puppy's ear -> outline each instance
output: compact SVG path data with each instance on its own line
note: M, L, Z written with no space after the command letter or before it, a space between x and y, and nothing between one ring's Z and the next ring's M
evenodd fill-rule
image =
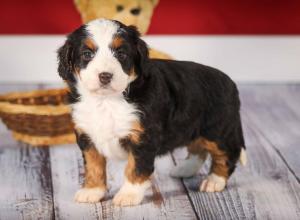
M58 72L61 78L67 81L71 81L71 82L75 81L74 74L73 76L74 70L73 62L74 51L73 47L69 40L66 40L65 44L61 47L58 50Z
M142 39L138 38L137 41L137 49L139 61L141 68L143 68L148 61L149 57L149 53L147 45Z
M137 54L136 55L135 64L137 69L140 73L144 73L145 67L149 59L149 54L147 44L140 38L140 34L135 26L129 26L128 29L129 29L129 33L134 40L136 46L136 50Z

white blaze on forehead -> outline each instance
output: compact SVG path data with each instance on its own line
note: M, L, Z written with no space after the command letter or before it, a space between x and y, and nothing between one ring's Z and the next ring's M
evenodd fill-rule
M114 56L114 52L110 46L115 36L118 32L121 26L116 22L110 20L104 19L99 19L90 22L87 24L86 29L90 38L92 39L98 48L93 59L89 62L87 66L81 70L79 85L82 88L100 94L106 94L114 92L120 94L125 90L127 86L130 81L129 75L124 72L122 68L121 64L118 59ZM99 74L103 72L107 72L113 75L112 79L106 89L102 87L99 81Z
M97 45L99 47L103 49L105 48L107 49L111 43L115 34L118 32L119 26L116 22L110 20L102 19L97 19L99 20L95 20L87 24L87 30Z

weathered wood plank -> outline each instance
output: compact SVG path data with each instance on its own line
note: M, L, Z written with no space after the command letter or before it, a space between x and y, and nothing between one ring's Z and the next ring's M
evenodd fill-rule
M53 219L52 187L48 148L33 148L27 145L16 142L12 137L10 131L7 130L4 124L0 121L0 204L0 220L23 219ZM26 91L39 88L39 85L21 84L0 84L0 93L16 91Z
M300 99L300 83L297 83L293 84L282 84L280 90L284 91L280 94L287 97L285 97L283 98L292 99L289 101L295 100L292 102L294 102L299 105ZM299 109L297 109L297 112L299 112Z
M73 198L79 186L82 181L83 174L84 172L82 164L81 153L79 149L74 145L61 145L52 147L51 147L50 151L51 165L53 188L54 210L56 219L92 219L102 219L102 214L101 206L84 204L79 204L74 202Z
M80 150L75 145L51 148L51 157L53 184L54 198L55 214L57 219L146 219L197 219L182 185L179 181L168 176L169 170L173 163L170 156L156 160L156 169L153 180L154 186L148 191L144 203L138 206L121 208L113 206L111 201L113 197L122 183L124 166L126 162L109 161L108 166L108 178L109 190L103 202L94 204L78 204L73 201L73 197L75 193L79 188L83 180L83 163Z
M268 85L261 86L243 85L240 90L242 98L242 103L245 114L248 116L255 125L258 131L262 133L268 140L277 152L296 176L299 182L300 178L300 151L295 149L300 145L300 116L299 109L300 105L298 101L299 97L293 92L297 87L293 86L293 91L288 92L285 85Z
M300 84L293 84L291 85L284 85L284 88L281 90L280 95L285 102L286 102L288 106L294 113L297 117L298 121L300 120ZM297 127L300 128L300 125Z
M241 86L246 139L248 149L249 165L243 169L239 168L230 180L227 190L221 193L209 194L196 192L203 175L183 180L186 186L200 219L299 219L300 208L299 199L299 184L283 163L282 158L298 177L299 159L296 148L299 144L298 132L299 128L299 86ZM82 181L83 170L80 151L75 147L70 152L71 146L50 148L53 181L55 196L55 214L57 219L137 219L144 218L149 219L156 218L160 219L181 218L192 219L197 217L191 212L185 210L192 210L182 186L179 182L168 177L169 168L173 165L171 159L167 157L156 162L157 171L154 176L155 187L149 190L147 198L142 205L132 208L116 208L112 206L111 199L121 185L124 164L109 163L109 181L111 188L104 202L93 205L86 205L73 203L73 196ZM0 132L0 191L6 191L0 195L0 219L19 219L52 218L50 194L51 188L39 175L49 176L50 163L46 160L49 156L46 149L37 149L43 152L37 152L31 148L18 146L11 138L7 138L7 132ZM0 86L0 92L13 91L21 87ZM207 165L200 173L207 172ZM0 130L5 129L1 123ZM6 167L6 173L1 171ZM180 215L178 210L183 211ZM12 202L17 200L22 202ZM6 193L9 189L10 194ZM27 89L31 89L30 85Z
M247 117L243 117L244 125L244 131L246 139L247 151L249 162L245 168L239 166L236 171L230 179L226 190L220 193L198 193L199 183L203 180L204 176L208 171L208 162L200 172L199 176L183 180L186 187L197 212L201 219L300 219L300 187L294 176L289 170L268 141L258 132L256 127L252 120ZM176 160L181 159L186 155L175 153Z
M273 143L271 145L268 139L267 139L257 131L257 127L252 118L248 117L243 117L246 124L245 128L246 136L246 141L249 151L250 168L253 173L255 178L258 177L255 181L257 188L254 189L255 206L258 218L277 219L300 219L300 186L295 177L286 166L284 162L274 149ZM248 185L250 190L253 190L251 183L249 179Z
M183 179L183 183L184 183L188 191L188 193L194 205L196 211L200 219L255 219L256 214L254 208L254 206L246 195L240 194L238 188L241 183L237 183L235 176L239 176L240 172L244 172L244 168L240 171L240 167L237 168L233 177L231 177L230 182L225 191L218 193L205 193L199 192L199 187L202 180L204 179L208 172L211 160L209 157L208 159L202 168L197 176ZM184 159L187 154L186 149L181 149L174 152L174 157L177 162Z
M49 157L49 153L47 148L33 148L29 146L19 144L18 147L11 148L10 146L3 146L1 142L0 155L0 192L1 190L0 199L0 220L23 219L51 219L53 214L52 195L52 188L50 168Z
M181 182L170 177L169 174L170 170L174 164L169 154L167 156L156 159L155 164L155 171L152 180L152 189L147 191L145 199L142 204L133 208L128 207L122 208L113 208L113 218L107 218L110 219L196 219L195 214ZM112 198L120 187L123 181L123 177L124 163L109 163L109 178L108 180L111 186L109 194L109 198ZM111 206L111 202L105 203L107 211Z

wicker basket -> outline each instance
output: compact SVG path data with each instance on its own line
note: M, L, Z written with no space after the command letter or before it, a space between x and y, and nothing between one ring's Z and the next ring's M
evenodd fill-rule
M34 146L40 146L73 143L75 142L75 138L73 130L73 124L71 120L70 109L66 104L67 96L67 89L54 89L50 90L39 90L27 92L17 92L0 95L0 116L7 127L7 128L12 130L13 136L16 140L24 142Z

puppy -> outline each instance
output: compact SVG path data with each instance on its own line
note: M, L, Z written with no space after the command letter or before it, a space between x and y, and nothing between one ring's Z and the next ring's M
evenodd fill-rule
M225 187L228 179L235 169L238 159L245 163L245 148L239 111L240 105L237 87L231 79L219 70L198 63L168 60L149 59L147 45L140 37L139 33L134 26L127 26L117 21L102 19L92 21L80 27L68 36L64 44L58 51L59 66L58 70L59 74L69 87L70 91L69 97L78 145L82 151L85 163L85 181L83 187L76 194L74 199L78 202L97 202L104 197L106 190L106 158L127 159L128 161L125 171L125 182L113 199L113 204L121 206L136 205L142 202L146 190L150 185L150 177L154 170L154 161L156 156L164 155L178 147L187 146L189 154L187 158L172 170L171 175L175 177L187 177L195 175L198 171L209 153L212 158L212 163L210 173L200 186L200 191L207 192L213 192L222 191Z

